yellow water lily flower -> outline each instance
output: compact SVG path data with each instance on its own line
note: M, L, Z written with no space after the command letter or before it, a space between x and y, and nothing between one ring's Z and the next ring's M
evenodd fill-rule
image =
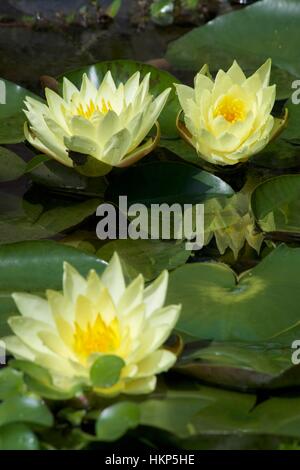
M271 113L276 97L276 85L269 86L271 67L271 60L267 60L251 77L247 78L235 60L228 71L219 70L214 81L210 76L208 66L204 66L195 77L194 88L176 83L177 94L184 114L184 124L178 119L177 124L180 134L195 148L202 158L213 164L224 165L232 165L245 160L262 150L280 129L284 126L286 118L282 120L274 118Z
M124 83L116 84L109 70L98 88L93 83L84 73L80 90L66 78L63 79L63 88L62 97L47 87L45 91L47 103L43 103L27 96L25 102L26 107L25 111L28 121L25 125L25 138L38 150L52 157L67 166L72 167L74 163L70 157L70 151L90 156L103 165L103 174L113 166L128 166L151 151L159 139L159 128L157 120L165 104L171 89L167 89L155 98L149 91L150 72L140 81L140 73L136 72ZM155 123L157 126L157 137L141 144Z
M33 362L49 371L55 387L65 391L78 384L84 387L92 387L98 394L113 395L118 393L135 394L149 393L154 390L156 383L156 375L169 369L175 363L176 357L173 353L162 346L177 322L181 307L177 305L164 306L168 282L168 272L165 271L152 283L145 288L143 276L140 275L126 287L119 258L116 253L100 278L94 270L89 271L87 279L83 278L70 264L64 263L63 292L48 290L45 299L26 293L12 294L21 315L9 318L8 322L14 334L3 339L8 351L17 358ZM96 360L105 356L121 358L124 363L116 383L108 387L95 387L92 382L91 373L92 367Z

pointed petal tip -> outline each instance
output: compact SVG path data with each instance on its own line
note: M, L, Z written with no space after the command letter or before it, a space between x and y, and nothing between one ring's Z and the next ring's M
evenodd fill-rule
M76 268L68 262L66 261L64 261L63 264L63 280L64 282L67 276L71 276L72 277L74 275L80 276L80 275Z
M129 79L131 78L132 79L136 77L138 77L139 81L140 79L140 71L136 71Z
M108 70L105 74L103 80L104 81L110 80L111 81L115 84L115 82L111 72L111 70Z
M64 76L63 79L63 89L65 93L65 90L71 87L74 88L72 87L76 88L77 91L79 91L78 89L72 81L68 78Z
M164 281L168 282L169 278L169 273L167 269L165 269L159 274L160 275L156 278L162 281Z
M18 299L21 294L22 296L22 293L20 292L13 292L11 295L11 297L15 300L17 297Z
M169 87L165 89L163 93L166 93L164 94L169 95L171 93L172 89L172 87Z
M199 71L198 74L206 75L210 75L210 71L209 66L208 64L204 64Z
M109 263L113 262L117 262L117 263L121 264L120 259L120 258L117 252L115 251L111 258Z
M116 270L123 274L123 270L121 260L117 252L115 251L105 269L106 270L111 269Z
M65 271L69 269L72 269L73 268L71 264L69 262L65 261L63 263L63 270Z

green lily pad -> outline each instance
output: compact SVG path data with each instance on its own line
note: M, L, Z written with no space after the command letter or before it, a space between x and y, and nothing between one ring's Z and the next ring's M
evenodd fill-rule
M0 401L15 394L19 394L25 391L25 386L23 380L23 376L21 372L11 368L12 367L6 367L0 370Z
M159 204L166 203L170 204L177 203L182 204L186 203L193 204L202 202L207 199L223 195L232 195L234 192L230 186L221 179L205 171L203 171L191 165L179 162L155 162L144 164L130 169L119 175L108 187L105 198L118 204L118 197L121 195L126 195L128 199L128 204L132 204L136 202L142 203L148 206L155 203Z
M252 166L265 168L274 170L283 169L281 170L298 167L299 163L299 150L298 146L287 140L283 138L279 138L274 141L268 144L266 148L250 158L249 163Z
M18 178L24 174L26 166L25 162L17 155L13 152L3 147L0 147L0 182L10 181Z
M214 341L201 346L201 342L190 343L177 363L176 370L181 373L201 380L210 383L242 390L271 389L295 386L299 386L299 366L294 366L291 362L291 348L279 346L275 344L262 343L260 344L227 342L221 343Z
M300 106L297 102L299 99L299 93L298 91L297 101L293 102L293 98L288 101L286 106L288 110L288 125L280 136L283 141L287 141L294 145L297 150L299 149L300 141ZM299 86L298 89L299 91Z
M37 424L43 426L50 427L53 423L53 419L52 415L43 401L38 397L31 395L22 395L18 396L15 396L8 398L0 404L0 426L7 424L19 422Z
M123 402L117 403L103 410L100 414L96 422L96 432L98 440L109 442L117 440L125 434L128 430L133 429L138 426L140 417L140 410L137 404L132 402L124 401Z
M169 390L161 397L148 399L140 404L141 414L141 424L161 429L175 435L180 438L185 438L199 434L222 432L222 434L229 432L240 430L245 433L245 425L251 409L255 403L255 396L205 387L191 388L191 390Z
M18 423L14 424L10 424L0 427L0 451L9 450L39 450L39 444L38 440L36 436L29 427L23 424Z
M35 156L27 163L25 171L26 173L30 173L41 165L50 160L51 160L51 157L48 156L43 154L40 154Z
M125 271L131 279L135 278L139 273L143 274L144 278L150 281L159 275L164 269L171 270L185 263L190 256L190 252L185 249L185 244L181 242L153 240L141 240L143 239L133 240L129 239L123 240L119 240L111 241L107 243L97 251L97 255L105 261L109 261L115 251L117 251L124 265Z
M25 115L23 111L25 98L28 96L41 100L38 96L25 89L18 85L4 79L0 79L0 144L10 144L22 142L25 139L23 130L26 119Z
M19 197L5 194L2 204L4 206L0 219L0 244L29 240L36 240L51 237L79 224L95 213L97 208L101 201L98 199L89 199L83 202L78 203L62 202L57 206L48 210L43 210L42 204L31 204Z
M103 197L107 184L105 178L99 177L88 178L85 176L80 174L76 171L61 164L43 155L38 155L28 163L26 170L32 180L39 185L47 187L47 189L57 193L81 195L89 197Z
M141 424L163 430L182 439L199 436L223 435L223 437L234 434L240 436L265 435L296 438L300 438L300 397L288 398L271 398L255 406L256 396L250 394L240 393L214 388L200 386L190 390L170 390L158 397L147 399L140 404L141 414Z
M298 52L298 29L300 17L300 3L296 0L283 0L279 1L269 0L262 0L247 8L219 17L202 27L197 28L170 44L167 54L167 58L174 66L198 70L206 63L211 64L213 71L221 67L225 68L229 67L235 58L244 69L256 68L271 56L275 65L298 77L300 72L300 60Z
M203 161L198 155L196 151L192 146L188 144L182 139L170 140L165 139L161 141L160 146L168 150L177 155L184 160L188 162L198 166L202 166Z
M251 199L251 206L257 223L263 232L280 232L296 234L300 234L300 175L283 175L273 178L262 183L254 190Z
M167 302L172 304L182 303L182 312L177 325L178 330L200 339L212 339L219 341L271 342L290 347L293 340L300 338L299 311L300 291L299 287L300 271L300 248L291 248L281 245L262 260L257 266L238 277L228 266L219 263L209 262L185 265L171 273Z

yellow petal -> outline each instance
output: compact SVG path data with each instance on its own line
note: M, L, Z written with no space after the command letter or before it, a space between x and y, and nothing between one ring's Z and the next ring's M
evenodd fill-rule
M168 271L164 270L159 277L148 286L146 288L144 292L144 301L146 308L146 316L148 317L155 311L163 306L165 301L167 291L168 283Z
M270 59L269 59L255 72L260 78L260 80L263 87L267 87L269 84L270 80L271 68L272 64L272 60Z
M211 93L214 84L211 78L207 77L207 76L200 73L198 73L195 78L195 98L198 104L200 103L202 98L203 94L205 91Z
M195 93L194 94L194 89L188 86L180 84L175 84L176 89L178 98L181 106L184 112L187 113L189 110L189 101L194 99ZM206 77L202 76L204 79L206 79Z
M87 282L78 272L74 267L69 264L70 263L65 262L64 265L63 283L63 287L64 295L67 296L70 301L74 303L79 295L85 294L87 286Z
M83 102L88 103L91 101L95 101L97 94L97 89L87 75L88 74L83 74L82 85L81 83L80 94L81 98Z
M20 338L23 343L36 352L43 353L49 353L50 351L45 347L43 343L38 336L39 332L43 330L47 331L49 328L47 324L27 317L9 317L8 323L15 335Z
M101 278L101 279L104 284L108 289L115 304L119 301L125 290L125 282L123 274L120 260L116 252L111 259Z
M120 321L122 322L123 326L128 328L131 339L138 338L141 334L143 330L145 323L145 306L144 304L140 304L137 306L128 313L126 314L126 318L124 319L120 315Z
M86 296L91 299L94 303L98 303L102 289L105 287L102 281L98 275L95 270L90 270L89 274L88 275L86 287Z
M46 88L45 93L47 101L50 111L53 115L53 119L66 131L67 130L65 117L64 113L65 105L65 101L56 93L53 90Z
M232 65L227 72L227 75L231 78L233 83L240 85L241 85L245 82L246 78L245 74L244 73L236 61L234 60L233 64Z
M49 304L46 300L34 295L26 293L13 293L12 296L21 314L26 317L29 317L36 320L45 322L50 326L54 326L54 322L51 310Z
M19 359L23 359L31 361L35 361L35 355L34 351L19 338L16 336L8 336L8 337L1 338L4 343L7 350L17 358Z
M135 395L136 394L145 394L150 393L155 390L156 385L156 381L157 381L155 376L151 376L153 377L148 377L140 379L132 380L129 381L125 383L124 392L124 393L129 394Z
M69 80L65 77L63 79L63 97L66 102L70 102L72 99L74 95L79 93L79 91L75 85Z
M133 101L136 96L139 86L140 76L140 72L138 71L132 75L126 83L125 86L124 91L126 103L128 106Z
M81 295L79 295L76 300L75 311L75 321L78 326L83 330L87 328L88 324L92 325L94 322L98 313L95 309L94 305L93 304L90 299L85 296Z
M47 331L40 331L39 336L44 345L51 351L55 354L59 356L61 356L65 358L71 358L75 359L75 357L72 353L71 349L69 349L59 336L55 333L51 333Z
M113 95L116 91L116 86L111 73L109 70L105 75L103 80L99 88L98 95L98 99L100 100L102 96L109 96Z
M104 117L99 123L97 127L97 138L98 138L100 143L102 148L110 138L121 130L122 126L118 116L114 111L108 111L106 115Z
M66 136L65 135L64 142L64 143L69 150L75 152L81 153L85 155L90 155L96 157L99 155L100 151L99 145L96 142L96 141L81 135L74 135L70 137Z
M111 323L111 321L113 321L117 314L117 309L116 311L114 300L108 288L104 287L101 291L98 302L94 305L99 307L98 308L98 312L106 323L107 324Z
M132 137L130 133L127 129L123 129L111 137L106 144L103 150L101 157L102 161L113 166L116 166L128 152L132 141Z
M92 122L85 118L81 116L74 116L71 120L71 129L73 134L82 136L92 140L96 138L96 129Z
M223 70L219 70L217 74L215 79L214 86L212 90L212 101L215 102L221 94L222 95L223 95L227 93L232 86L233 84L232 80L229 75L227 75Z
M142 303L143 299L144 283L143 275L139 275L136 279L132 281L130 285L126 288L124 292L120 298L117 307L118 311L121 311L124 316L130 311Z
M149 323L154 327L161 327L168 326L170 333L175 326L178 320L181 310L181 305L170 305L154 311L149 318Z
M146 377L155 375L166 371L170 369L174 365L176 361L176 356L168 350L158 350L149 355L144 359L138 363L138 371L135 377Z

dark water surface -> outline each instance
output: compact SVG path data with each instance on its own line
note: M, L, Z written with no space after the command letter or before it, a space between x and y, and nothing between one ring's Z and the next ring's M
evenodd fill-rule
M168 43L184 34L194 26L190 24L183 24L164 27L155 26L150 20L141 25L143 18L140 11L143 2L139 0L123 0L122 8L114 21L86 27L61 25L58 14L66 15L79 9L88 0L54 0L50 1L40 0L0 0L0 76L28 87L33 90L38 90L39 76L44 75L56 76L68 70L88 64L103 60L124 59L128 58L141 61L146 61L164 56ZM217 14L221 14L232 9L226 0L211 0L217 3ZM23 21L24 17L34 22L34 26L28 24L24 26Z

